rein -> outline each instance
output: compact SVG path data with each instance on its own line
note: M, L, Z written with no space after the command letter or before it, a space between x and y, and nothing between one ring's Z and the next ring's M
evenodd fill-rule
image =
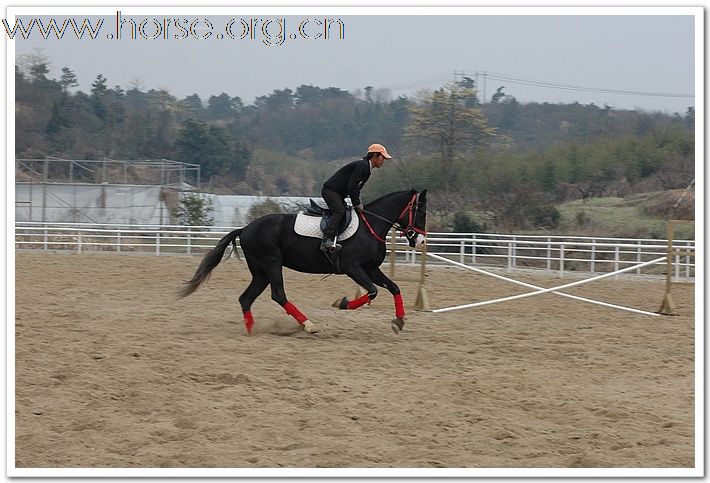
M375 213L363 209L363 210L359 212L360 216L372 235L381 243L387 243L384 239L377 234L365 216L367 214L386 222L391 227L396 227L403 235L411 231L426 236L426 231L418 228L413 225L413 222L418 205L418 194L415 193L395 221L390 221L383 217ZM401 222L402 217L408 213L408 225L403 228Z
M361 218L366 225L370 232L378 241L382 243L386 243L386 241L377 234L365 216L365 213L374 216L383 220L389 224L391 228L395 224L374 213L365 210L361 210L359 214Z

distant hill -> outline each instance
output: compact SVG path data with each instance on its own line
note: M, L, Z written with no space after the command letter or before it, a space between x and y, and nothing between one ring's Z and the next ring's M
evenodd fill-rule
M578 104L522 103L500 91L491 102L480 103L475 90L448 85L427 96L393 98L385 93L349 91L306 85L276 90L246 106L240 98L221 93L202 99L195 94L179 99L166 90L112 87L110 81L99 73L88 92L73 91L77 79L68 67L59 79L48 79L46 65L38 64L28 71L15 70L15 155L19 159L168 159L200 166L202 189L221 194L280 196L318 195L324 180L341 164L360 156L371 142L384 143L395 156L366 185L365 200L393 191L407 188L429 189L431 213L439 216L443 228L451 228L456 214L461 227L476 221L465 216L481 216L479 222L496 231L556 230L562 227L582 231L653 233L661 237L660 228L633 226L636 220L614 224L613 219L630 215L635 208L640 220L667 215L670 200L661 200L642 209L635 195L684 188L694 176L695 157L694 108L675 115ZM605 206L599 197L617 196L606 200L626 215L603 216Z
M570 142L590 143L596 140L634 136L642 136L652 132L672 128L690 128L694 122L694 112L692 108L682 116L631 110L617 110L608 106L600 107L596 105L539 103L520 103L513 97L506 97L502 102L482 104L481 109L491 125L497 127L499 133L510 137L517 148L524 150L532 148L544 148L554 144Z

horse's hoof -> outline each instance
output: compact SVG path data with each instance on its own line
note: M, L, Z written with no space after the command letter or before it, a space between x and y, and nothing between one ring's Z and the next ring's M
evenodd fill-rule
M316 325L309 320L306 320L303 324L304 329L307 333L312 334L319 332L319 330Z
M343 310L347 309L348 303L347 297L343 297L342 299L339 299L335 301L332 305L332 307L335 307L340 309Z
M393 331L397 334L402 330L404 325L404 320L402 319L396 318L391 321L391 326Z

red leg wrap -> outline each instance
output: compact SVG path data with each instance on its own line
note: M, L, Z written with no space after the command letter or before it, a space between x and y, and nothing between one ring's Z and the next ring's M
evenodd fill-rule
M248 334L251 336L254 323L254 320L252 315L250 311L245 311L244 314L244 321L246 328Z
M296 308L297 307L290 302L283 305L283 307L289 315L295 318L298 323L302 325L308 318Z
M370 299L368 295L366 294L353 301L348 301L347 309L352 310L358 308L366 303L370 303Z
M396 315L397 318L402 319L405 317L405 313L403 301L401 294L396 294L395 296L394 294L394 299Z

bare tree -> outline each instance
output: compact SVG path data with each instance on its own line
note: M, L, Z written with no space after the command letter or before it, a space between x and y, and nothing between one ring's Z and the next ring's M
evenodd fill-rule
M449 84L430 94L425 94L410 107L410 122L406 129L406 136L419 144L425 144L439 154L446 192L450 191L453 174L453 166L456 156L464 149L476 149L490 144L495 136L495 129L489 126L486 119L478 108L472 107L470 100L476 98L476 90L457 84Z

